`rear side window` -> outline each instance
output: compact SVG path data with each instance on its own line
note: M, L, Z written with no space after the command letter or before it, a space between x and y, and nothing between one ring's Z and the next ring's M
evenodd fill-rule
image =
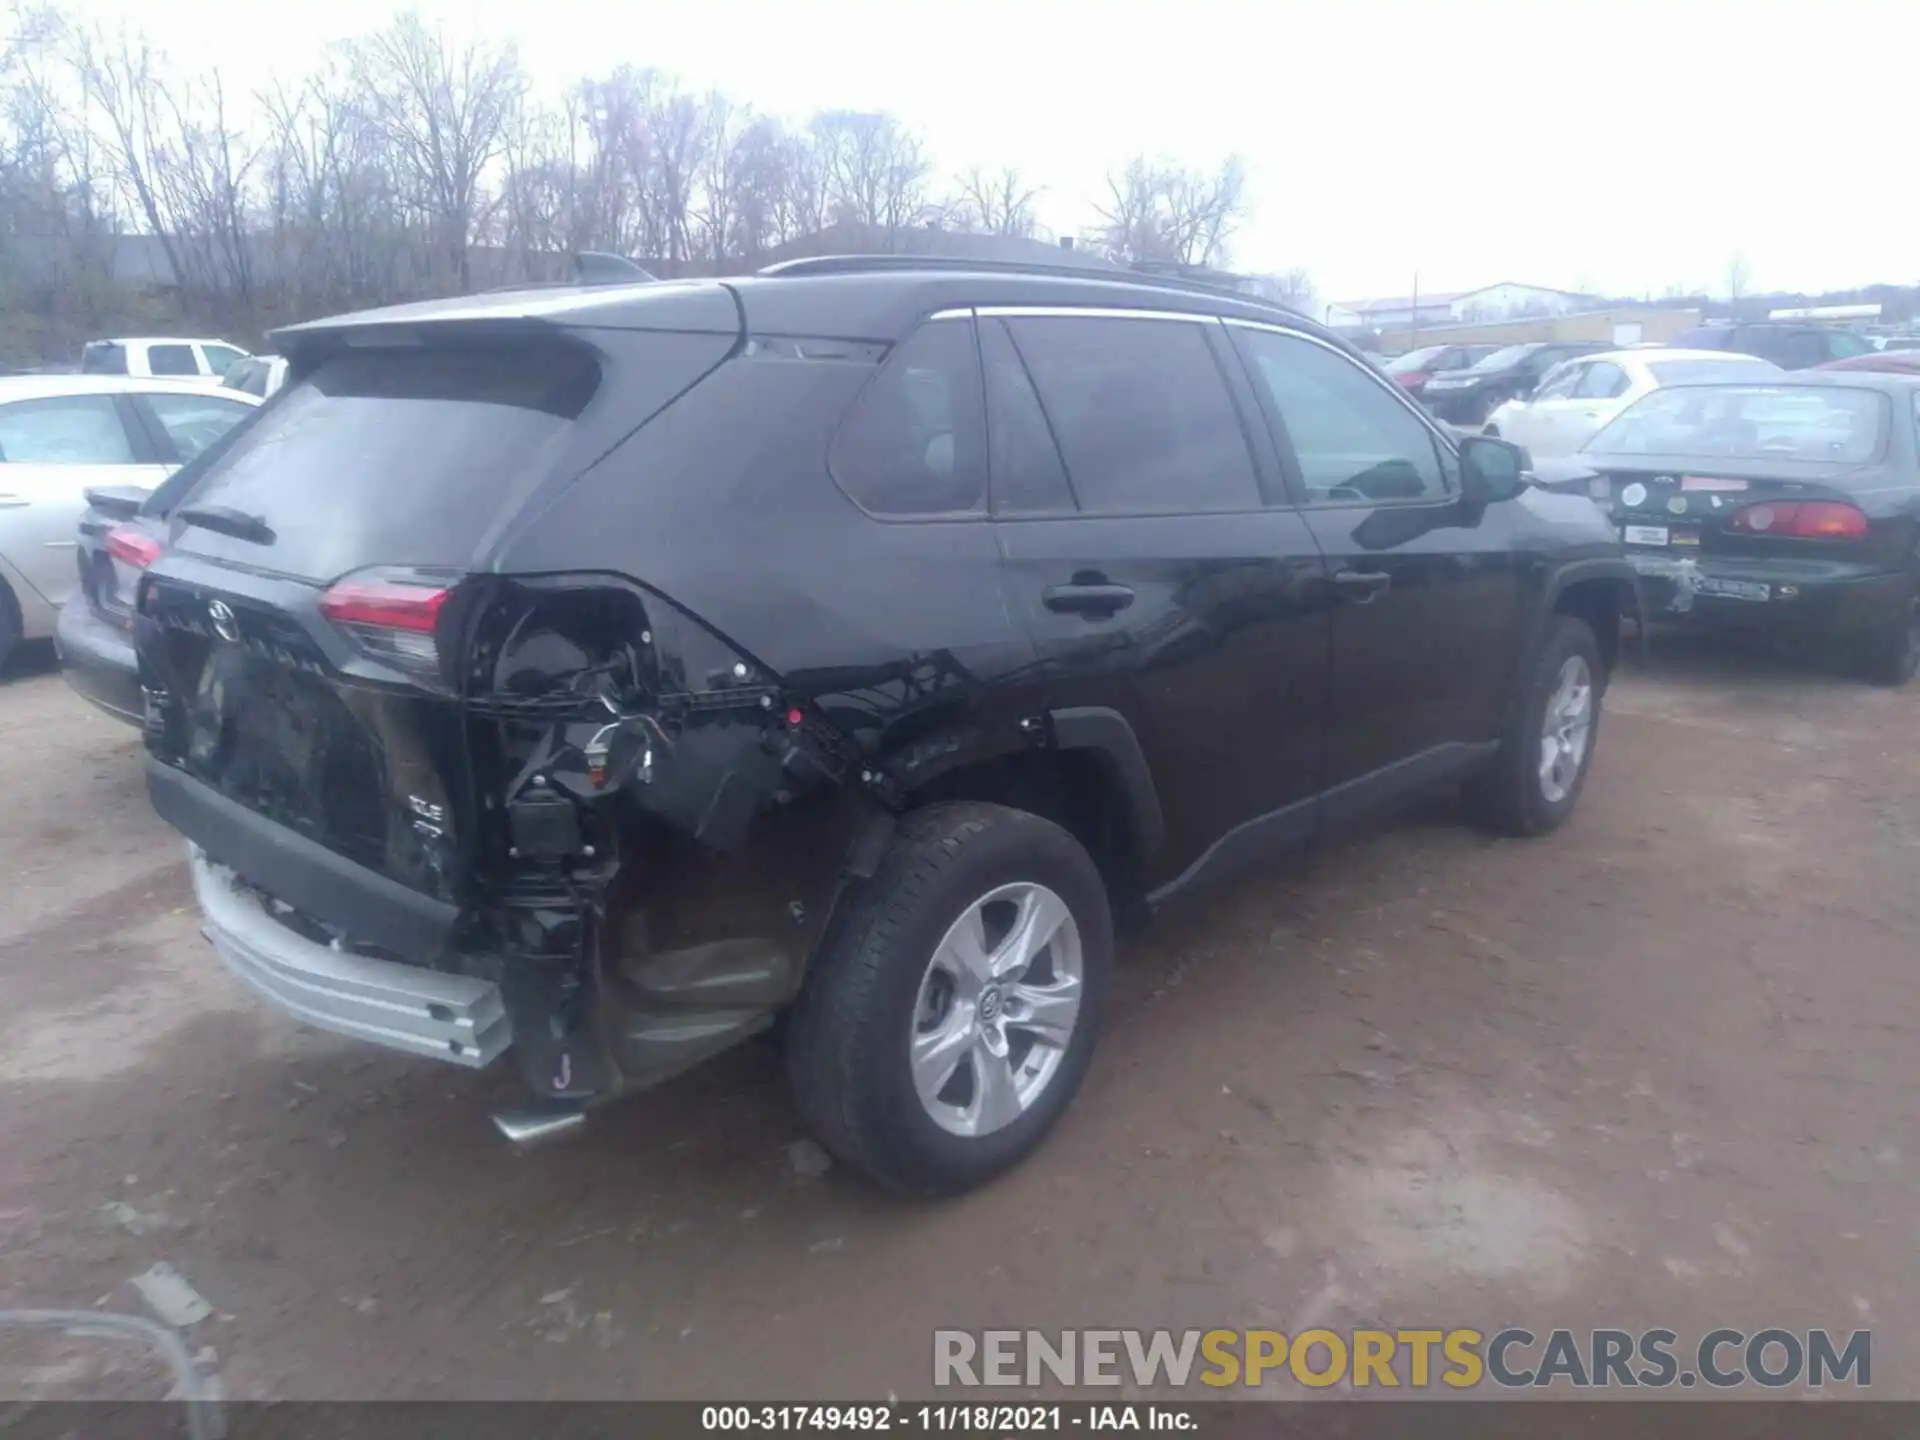
M152 394L142 397L171 440L181 461L192 459L241 421L252 407L214 395Z
M978 331L986 387L991 487L994 513L1001 515L1060 513L1075 509L1064 466L1024 364L1000 318L982 318Z
M929 321L898 345L846 415L829 451L829 467L840 486L860 506L875 515L906 518L978 514L985 510L985 473L980 370L969 319Z
M1309 503L1334 505L1441 498L1448 493L1431 431L1406 406L1360 366L1314 342L1267 331L1235 329L1235 342L1243 346L1281 421L1298 464Z
M107 396L73 396L21 401L0 407L0 463L97 465L130 464L134 461L130 440L113 400Z
M328 359L253 414L236 443L194 476L194 504L227 506L259 518L275 535L263 546L190 526L175 539L179 548L244 561L290 575L325 581L368 565L467 566L494 523L518 506L558 461L575 420L599 387L599 367L591 353L561 341L514 340L511 344L348 352ZM663 338L698 349L697 336Z
M1029 316L1010 318L1006 323L1036 387L1082 510L1089 513L1152 513L1252 510L1263 503L1237 409L1207 338L1208 325L1177 320Z
M1623 368L1610 362L1601 361L1589 364L1574 393L1577 398L1590 399L1608 399L1620 397L1630 388L1631 380Z
M81 373L123 375L128 374L126 348L116 342L90 342L83 349L80 366Z
M189 345L152 345L147 349L149 372L156 376L192 376L200 373L197 359L193 347Z

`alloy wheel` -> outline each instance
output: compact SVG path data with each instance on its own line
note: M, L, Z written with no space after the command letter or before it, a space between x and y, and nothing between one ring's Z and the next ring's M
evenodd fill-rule
M924 1110L937 1125L956 1136L979 1137L1001 1130L1032 1108L1053 1081L1066 1054L1079 1018L1084 982L1080 934L1069 907L1053 890L1039 884L1020 882L999 887L969 905L942 938L924 974L914 1008L909 1056L914 1086Z

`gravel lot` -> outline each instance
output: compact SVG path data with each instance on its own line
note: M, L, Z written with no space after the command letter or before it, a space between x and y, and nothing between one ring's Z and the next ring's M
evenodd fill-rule
M1688 1342L1715 1326L1873 1328L1875 1395L1920 1397L1920 1289L1915 1286L1916 913L1920 899L1920 748L1913 743L1916 696L1674 639L1615 684L1583 806L1562 834L1536 844L1488 840L1438 809L1216 895L1125 946L1112 1020L1086 1090L1048 1147L1002 1184L947 1206L904 1205L792 1159L796 1131L770 1047L757 1047L609 1112L577 1143L517 1156L484 1123L501 1082L383 1055L295 1028L231 982L197 934L178 844L146 807L134 735L87 710L42 662L0 689L0 1136L0 1292L8 1305L142 1309L129 1277L168 1261L215 1307L191 1337L238 1397L909 1396L928 1392L935 1327L1427 1325L1672 1327ZM133 1393L151 1370L96 1346L29 1346L0 1337L0 1390Z

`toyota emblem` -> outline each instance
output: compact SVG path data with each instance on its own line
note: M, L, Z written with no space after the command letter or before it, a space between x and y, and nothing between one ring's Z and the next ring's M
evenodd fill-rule
M240 631L235 614L231 608L223 601L215 599L208 603L207 611L209 619L216 634L224 640L237 643L240 639Z

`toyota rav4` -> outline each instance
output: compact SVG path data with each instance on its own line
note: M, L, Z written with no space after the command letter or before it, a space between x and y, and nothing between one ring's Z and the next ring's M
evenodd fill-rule
M800 1116L834 1155L895 1188L942 1194L980 1183L1030 1151L1072 1100L1092 1058L1113 961L1113 919L1380 812L1421 791L1464 784L1480 816L1516 836L1551 831L1574 807L1590 762L1632 572L1595 506L1530 485L1522 452L1499 440L1455 440L1339 339L1298 315L1233 294L1150 278L850 257L797 262L751 278L505 293L345 316L278 332L289 381L167 510L165 549L139 579L136 628L151 797L186 839L207 934L229 967L308 1024L466 1067L516 1064L535 1099L495 1120L515 1139L576 1127L592 1103L663 1079L778 1023Z

